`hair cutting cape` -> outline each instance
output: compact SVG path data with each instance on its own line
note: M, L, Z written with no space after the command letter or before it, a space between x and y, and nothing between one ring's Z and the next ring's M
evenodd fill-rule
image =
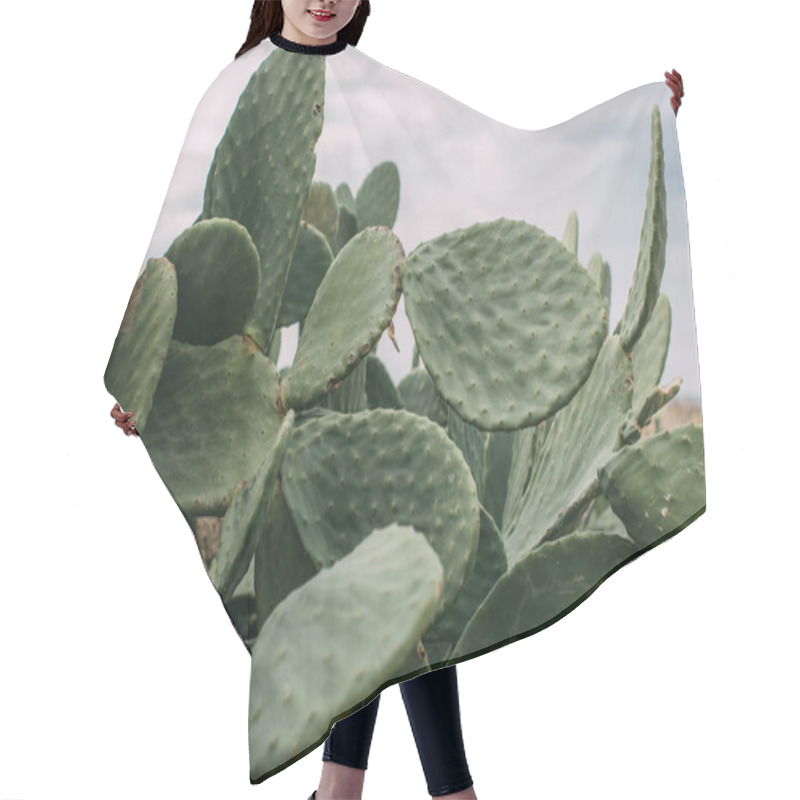
M212 586L251 656L249 715L250 783L260 783L322 744L335 721L360 709L388 685L507 646L554 623L590 596L613 572L683 529L705 511L704 447L685 201L670 88L660 81L636 88L545 130L522 130L500 123L428 85L381 64L351 46L291 49L273 36L225 67L203 96L194 114L150 245L121 321L103 380L108 391L133 418L156 471L188 522Z

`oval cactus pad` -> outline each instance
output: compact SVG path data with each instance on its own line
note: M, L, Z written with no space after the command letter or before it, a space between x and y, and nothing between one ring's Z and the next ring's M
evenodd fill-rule
M529 223L502 218L446 233L417 247L403 263L402 276L405 305L422 358L440 392L462 418L483 429L510 429L536 424L566 404L586 380L606 334L605 307L596 283L564 244Z
M337 255L321 282L305 320L292 367L280 386L283 406L299 409L316 403L337 386L374 347L378 339L389 324L398 304L400 295L399 270L403 255L399 240L388 228L379 226L366 229L355 236Z
M300 751L313 747L328 732L332 716L359 703L380 688L385 676L394 673L406 659L433 618L442 586L442 565L427 539L411 526L394 524L370 532L354 550L288 595L265 621L252 650L249 715L249 734L251 781L275 770Z
M426 535L441 559L446 573L441 605L445 608L460 590L478 544L480 520L475 484L464 457L440 426L423 417L404 410L376 409L350 414L333 413L309 420L296 429L283 463L283 490L295 524L310 556L320 566L327 566L350 551L367 533L392 521L410 525Z

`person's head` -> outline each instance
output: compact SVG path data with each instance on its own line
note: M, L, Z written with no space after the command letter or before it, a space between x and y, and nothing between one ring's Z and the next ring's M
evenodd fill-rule
M250 29L244 43L236 54L237 58L277 31L287 38L305 44L323 45L344 37L351 46L357 44L370 11L370 0L255 0L251 13ZM328 19L314 18L313 10L328 11L332 16Z

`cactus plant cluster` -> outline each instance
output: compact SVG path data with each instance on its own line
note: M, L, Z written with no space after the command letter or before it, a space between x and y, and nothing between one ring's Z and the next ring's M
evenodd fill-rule
M264 780L320 744L332 722L369 702L383 687L529 635L575 608L610 572L681 529L705 509L702 427L693 423L642 438L642 429L679 390L680 380L659 386L670 340L670 304L660 290L666 250L666 195L659 109L652 107L650 171L638 259L624 312L614 332L609 332L610 267L597 252L583 266L577 259L578 219L570 214L561 240L525 221L501 218L446 232L406 253L392 230L399 206L400 176L394 162L378 163L356 192L314 180L316 143L323 126L325 59L275 50L254 70L214 154L200 215L159 258L151 258L134 286L105 374L106 387L133 416L152 461L193 530L212 517L217 523L212 544L201 548L211 578L252 657L250 712L251 781ZM385 330L394 343L392 321L402 292L416 344L412 369L396 386L375 350ZM294 361L280 372L276 366L281 328L296 323L300 330Z

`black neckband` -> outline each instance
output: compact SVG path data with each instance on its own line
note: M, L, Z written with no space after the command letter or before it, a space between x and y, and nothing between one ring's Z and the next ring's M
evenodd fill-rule
M346 39L342 37L331 43L320 45L312 45L302 44L285 38L281 33L276 31L270 37L271 42L277 46L287 51L308 54L328 55L337 53L343 50L347 47L348 43Z

